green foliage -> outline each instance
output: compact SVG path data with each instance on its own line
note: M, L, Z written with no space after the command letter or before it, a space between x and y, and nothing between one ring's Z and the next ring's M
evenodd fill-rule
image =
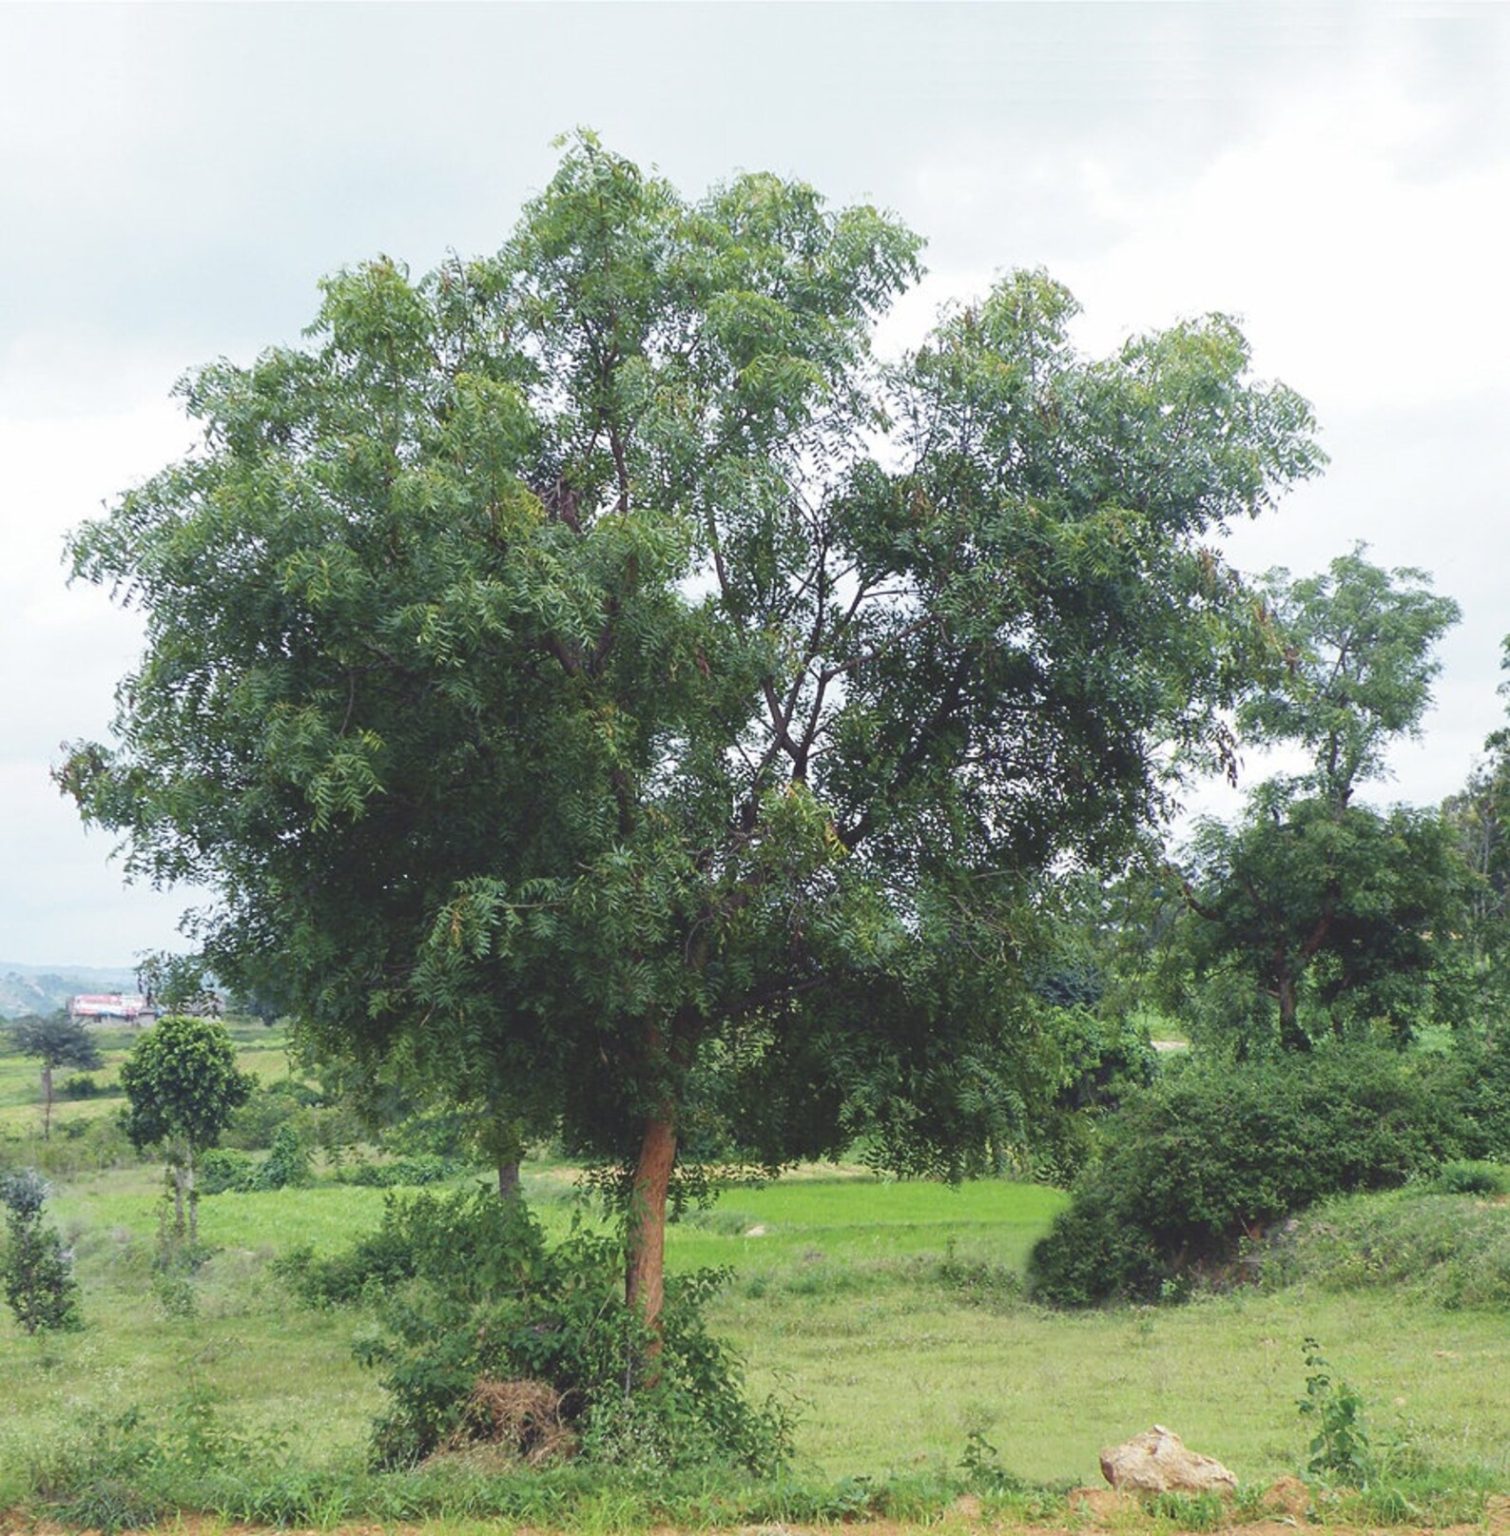
M63 1097L75 1100L96 1098L107 1091L95 1077L85 1074L79 1074L64 1079L59 1089Z
M830 208L811 186L749 173L692 200L583 134L495 258L449 262L422 280L381 259L329 278L307 345L201 369L182 389L204 442L74 538L75 571L131 597L148 630L143 664L120 692L115 747L76 744L57 777L89 819L121 831L135 872L211 882L220 899L199 930L206 961L238 993L268 992L335 1053L421 1070L432 1092L493 1122L501 1148L561 1123L566 1145L617 1164L633 1162L647 1125L767 1166L864 1141L878 1165L956 1176L1022 1136L1050 1085L1039 1018L1024 1000L1017 935L1044 871L1118 852L1165 808L1172 773L1231 754L1224 714L1250 669L1253 607L1210 539L1320 468L1309 408L1291 390L1252 378L1248 343L1224 316L1185 322L1092 360L1070 344L1075 300L1042 272L1011 273L888 370L870 356L876 321L917 274L918 238L874 207Z
M210 1509L233 1488L273 1482L286 1461L286 1446L278 1434L249 1432L228 1419L215 1394L194 1371L190 1384L159 1412L149 1414L136 1406L123 1412L94 1415L49 1446L37 1448L32 1476L34 1491L64 1524L111 1533L153 1526L174 1509Z
M463 1426L466 1401L478 1381L543 1380L563 1395L563 1415L580 1436L581 1454L598 1463L664 1470L695 1463L736 1463L754 1470L772 1470L789 1452L788 1422L776 1407L752 1408L741 1395L737 1361L707 1333L702 1313L723 1276L707 1271L678 1278L669 1294L652 1381L638 1381L649 1337L644 1320L619 1293L622 1260L616 1239L578 1229L552 1247L519 1202L505 1202L484 1188L449 1195L389 1201L381 1228L347 1253L321 1262L302 1255L283 1268L306 1299L328 1303L385 1297L382 1334L364 1342L363 1358L383 1370L391 1407L375 1431L375 1453L384 1464L410 1463L431 1453Z
M1219 1277L1237 1259L1240 1241L1260 1235L1274 1222L1331 1194L1396 1186L1458 1154L1475 1128L1465 1125L1452 1091L1461 1081L1461 1065L1453 1061L1403 1060L1389 1051L1342 1047L1297 1059L1183 1065L1134 1097L1105 1122L1103 1154L1076 1186L1073 1201L1031 1256L1032 1294L1059 1305L1084 1305L1115 1297L1157 1300L1186 1273Z
M205 1152L199 1160L198 1188L202 1195L213 1195L231 1191L246 1191L254 1188L257 1175L257 1165L246 1153L226 1148L214 1148Z
M1284 647L1285 670L1243 702L1238 723L1246 739L1267 745L1297 745L1312 761L1310 779L1317 793L1333 802L1344 801L1358 784L1384 775L1388 745L1403 734L1415 734L1431 700L1431 686L1441 668L1434 646L1462 615L1457 602L1432 593L1428 573L1410 568L1387 570L1368 563L1361 543L1351 554L1335 558L1325 574L1295 580L1282 568L1270 572L1264 581L1278 643Z
M402 1157L383 1162L359 1162L340 1170L338 1176L340 1182L366 1187L383 1188L414 1187L444 1182L465 1171L466 1165L454 1159L432 1155L421 1154L410 1157Z
M365 1125L356 1105L348 1098L290 1077L256 1083L246 1101L234 1111L221 1137L221 1144L240 1150L270 1149L281 1128L289 1127L303 1145L333 1151L369 1137L373 1130Z
M122 1065L120 1078L129 1103L127 1131L138 1149L178 1140L196 1152L214 1146L234 1110L249 1099L255 1080L236 1069L234 1046L220 1021L168 1014L144 1033Z
M193 1248L197 1243L197 1166L202 1152L214 1146L234 1110L248 1100L256 1080L236 1067L234 1046L223 1024L217 1020L168 1014L156 1022L137 1042L121 1066L120 1078L129 1106L124 1120L128 1136L138 1149L159 1145L166 1154L167 1178L175 1208L177 1237Z
M1467 1160L1449 1163L1442 1168L1435 1181L1435 1187L1445 1194L1503 1195L1510 1194L1510 1167L1488 1162Z
M6 1245L0 1261L6 1300L21 1327L30 1335L42 1331L76 1331L83 1326L79 1308L79 1286L75 1276L72 1255L64 1249L56 1230L43 1224L43 1206L50 1191L45 1181L33 1171L0 1175L0 1203L6 1207Z
M12 1048L22 1054L39 1058L42 1064L42 1084L44 1104L44 1138L50 1137L54 1070L62 1064L91 1069L103 1066L103 1059L96 1041L85 1024L61 1011L52 1015L24 1017L12 1024L9 1031Z
M1189 1493L1167 1491L1145 1499L1144 1506L1147 1513L1158 1519L1167 1521L1178 1531L1210 1531L1226 1527L1230 1522L1226 1501L1217 1492Z
M974 1493L996 1496L1027 1491L1027 1484L1002 1465L998 1448L986 1438L985 1431L974 1427L967 1434L965 1448L960 1460L960 1468L966 1487Z
M257 1169L254 1187L260 1190L274 1190L307 1183L311 1176L311 1159L308 1150L302 1146L297 1135L291 1126L283 1125L276 1134L268 1156Z
M65 1121L58 1128L59 1134L49 1140L34 1136L9 1136L0 1141L0 1168L35 1167L44 1174L60 1180L135 1163L138 1158L118 1117L112 1113Z
M1303 1348L1307 1373L1304 1398L1299 1401L1298 1411L1313 1433L1308 1445L1308 1470L1313 1474L1322 1475L1356 1486L1365 1486L1373 1479L1375 1465L1364 1421L1362 1396L1346 1382L1334 1380L1315 1338L1306 1338Z
M1272 781L1255 791L1243 819L1232 827L1208 820L1199 825L1188 850L1191 907L1174 946L1163 996L1203 1044L1247 1052L1310 1047L1319 1037L1379 1038L1404 1046L1424 1025L1462 1023L1471 997L1471 979L1451 935L1461 927L1468 882L1450 830L1438 814L1399 807L1387 812L1300 795L1292 782Z
M1276 636L1286 664L1273 683L1253 691L1239 711L1239 724L1256 743L1300 747L1312 758L1308 772L1261 783L1235 826L1204 820L1189 843L1182 877L1185 916L1174 933L1164 977L1164 1000L1201 1033L1245 1052L1279 1048L1306 1050L1324 1033L1347 1037L1382 1032L1402 1045L1425 1023L1465 1021L1473 991L1470 958L1457 938L1466 926L1471 883L1455 831L1438 814L1397 808L1385 814L1353 802L1358 785L1385 773L1385 749L1399 735L1416 732L1437 671L1434 645L1459 616L1456 603L1430 593L1423 572L1372 567L1358 551L1334 561L1326 575L1293 582L1280 570L1267 578Z
M48 1069L66 1064L92 1070L103 1065L103 1059L89 1028L81 1021L62 1012L42 1017L30 1016L16 1020L9 1027L11 1048L23 1054L39 1058Z

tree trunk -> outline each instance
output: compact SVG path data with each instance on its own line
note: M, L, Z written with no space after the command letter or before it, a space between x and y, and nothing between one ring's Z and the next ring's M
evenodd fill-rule
M656 1336L650 1351L652 1357L659 1352L659 1324L664 1298L664 1250L667 1195L676 1152L676 1131L668 1107L647 1118L633 1181L629 1213L626 1294L627 1303L638 1311Z
M191 1152L184 1168L184 1177L187 1189L188 1223L188 1238L191 1248L197 1244L197 1213L198 1197L193 1156Z
M498 1192L501 1199L507 1203L517 1202L520 1198L520 1165L517 1160L499 1161L497 1169Z
M1279 1011L1280 1043L1283 1048L1298 1051L1308 1051L1312 1048L1310 1040L1298 1023L1297 988L1294 977L1286 975L1279 979L1276 989Z
M50 1139L50 1118L53 1101L53 1068L49 1061L42 1067L42 1084L44 1096L44 1140Z
M185 1204L183 1174L182 1166L176 1162L171 1166L171 1180L173 1188L175 1212L175 1236L181 1240L185 1234Z

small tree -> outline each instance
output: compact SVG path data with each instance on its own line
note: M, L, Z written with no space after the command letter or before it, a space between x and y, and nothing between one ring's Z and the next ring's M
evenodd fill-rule
M73 1271L71 1255L63 1248L56 1230L42 1224L43 1207L50 1188L33 1169L0 1176L0 1203L6 1207L7 1244L0 1272L3 1276L6 1299L22 1328L30 1335L42 1330L74 1331L83 1326L78 1307L78 1286Z
M165 1149L169 1182L174 1196L176 1236L197 1242L197 1196L195 1174L200 1153L216 1144L233 1111L249 1098L255 1079L236 1069L234 1047L223 1024L209 1019L171 1015L160 1020L136 1044L121 1069L121 1081L129 1101L127 1132L138 1149L156 1145Z
M22 1018L11 1027L13 1047L22 1054L39 1058L42 1062L41 1079L44 1107L44 1139L50 1138L50 1120L54 1097L53 1070L59 1066L72 1066L89 1071L101 1067L103 1060L97 1045L84 1024L62 1012L51 1015Z

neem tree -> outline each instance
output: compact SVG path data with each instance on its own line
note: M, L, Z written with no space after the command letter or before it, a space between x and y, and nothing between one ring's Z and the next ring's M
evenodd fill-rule
M214 972L230 985L272 992L328 1045L375 1062L394 1051L517 1125L556 1122L571 1142L624 1168L629 1300L659 1316L664 1212L680 1149L729 1144L769 1163L835 1149L863 1131L877 1157L902 1170L955 1172L1020 1126L1031 1044L1017 968L1024 897L1051 866L1113 854L1163 807L1174 765L1225 750L1219 710L1240 682L1248 598L1201 540L1319 466L1308 407L1286 388L1251 382L1243 337L1221 317L1180 325L1088 362L1066 340L1075 303L1042 273L1019 273L943 319L917 352L883 370L868 349L874 321L916 275L917 237L870 207L830 210L809 186L747 174L695 202L582 136L496 258L447 264L418 283L384 259L328 279L310 346L200 370L182 388L204 444L76 535L75 569L144 610L148 651L121 691L115 747L79 744L58 775L89 819L124 831L133 871L214 882L221 902L193 926Z

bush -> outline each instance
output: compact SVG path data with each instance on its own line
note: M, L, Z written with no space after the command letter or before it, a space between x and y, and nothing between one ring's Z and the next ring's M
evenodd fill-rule
M1257 1238L1271 1223L1334 1193L1392 1187L1438 1167L1479 1133L1465 1129L1460 1100L1449 1090L1462 1088L1457 1063L1407 1059L1378 1049L1341 1048L1308 1056L1237 1064L1182 1064L1103 1121L1103 1156L1076 1186L1073 1202L1035 1249L1029 1263L1032 1295L1055 1305L1081 1306L1116 1297L1153 1301L1196 1278L1219 1279L1230 1273L1243 1241Z
M319 1099L316 1091L290 1078L256 1086L247 1101L233 1113L221 1139L225 1145L240 1150L261 1150L270 1148L279 1130L292 1122L297 1133L309 1118L307 1112Z
M403 1157L382 1163L360 1163L342 1170L338 1177L340 1182L366 1187L390 1189L400 1187L424 1186L443 1182L466 1170L467 1165L452 1158L425 1154Z
M386 1293L381 1334L363 1343L363 1361L382 1368L391 1406L374 1430L374 1453L384 1465L412 1463L468 1438L467 1405L479 1383L542 1382L558 1395L562 1420L588 1461L654 1471L694 1465L736 1464L755 1471L773 1470L789 1457L788 1418L772 1404L754 1408L742 1396L738 1361L705 1329L704 1308L723 1277L708 1271L669 1282L653 1381L639 1379L651 1340L640 1317L622 1300L622 1243L578 1228L552 1248L524 1207L480 1187L448 1196L390 1200L380 1231L343 1258L317 1263L306 1258L285 1265L303 1294L329 1300Z
M1479 1161L1461 1161L1447 1164L1435 1180L1435 1186L1440 1192L1452 1194L1496 1196L1510 1193L1510 1167Z
M83 1174L139 1163L141 1159L132 1146L118 1115L102 1114L91 1118L65 1120L56 1127L58 1134L49 1139L31 1135L0 1139L0 1169L33 1167L49 1177L70 1179Z
M267 1191L308 1184L310 1177L310 1155L301 1144L292 1126L285 1123L276 1133L268 1156L257 1170L253 1187L259 1190Z
M213 1195L231 1191L245 1191L254 1188L257 1175L257 1166L246 1153L223 1148L216 1148L203 1153L198 1170L198 1188L201 1195Z
M1302 1345L1307 1373L1304 1396L1298 1403L1298 1412L1313 1433L1309 1440L1307 1469L1311 1474L1337 1479L1354 1486L1365 1486L1373 1477L1375 1465L1365 1424L1362 1397L1348 1382L1335 1380L1315 1338L1307 1338Z
M99 1096L107 1091L91 1074L75 1074L64 1079L60 1086L59 1096L73 1100L89 1099Z

